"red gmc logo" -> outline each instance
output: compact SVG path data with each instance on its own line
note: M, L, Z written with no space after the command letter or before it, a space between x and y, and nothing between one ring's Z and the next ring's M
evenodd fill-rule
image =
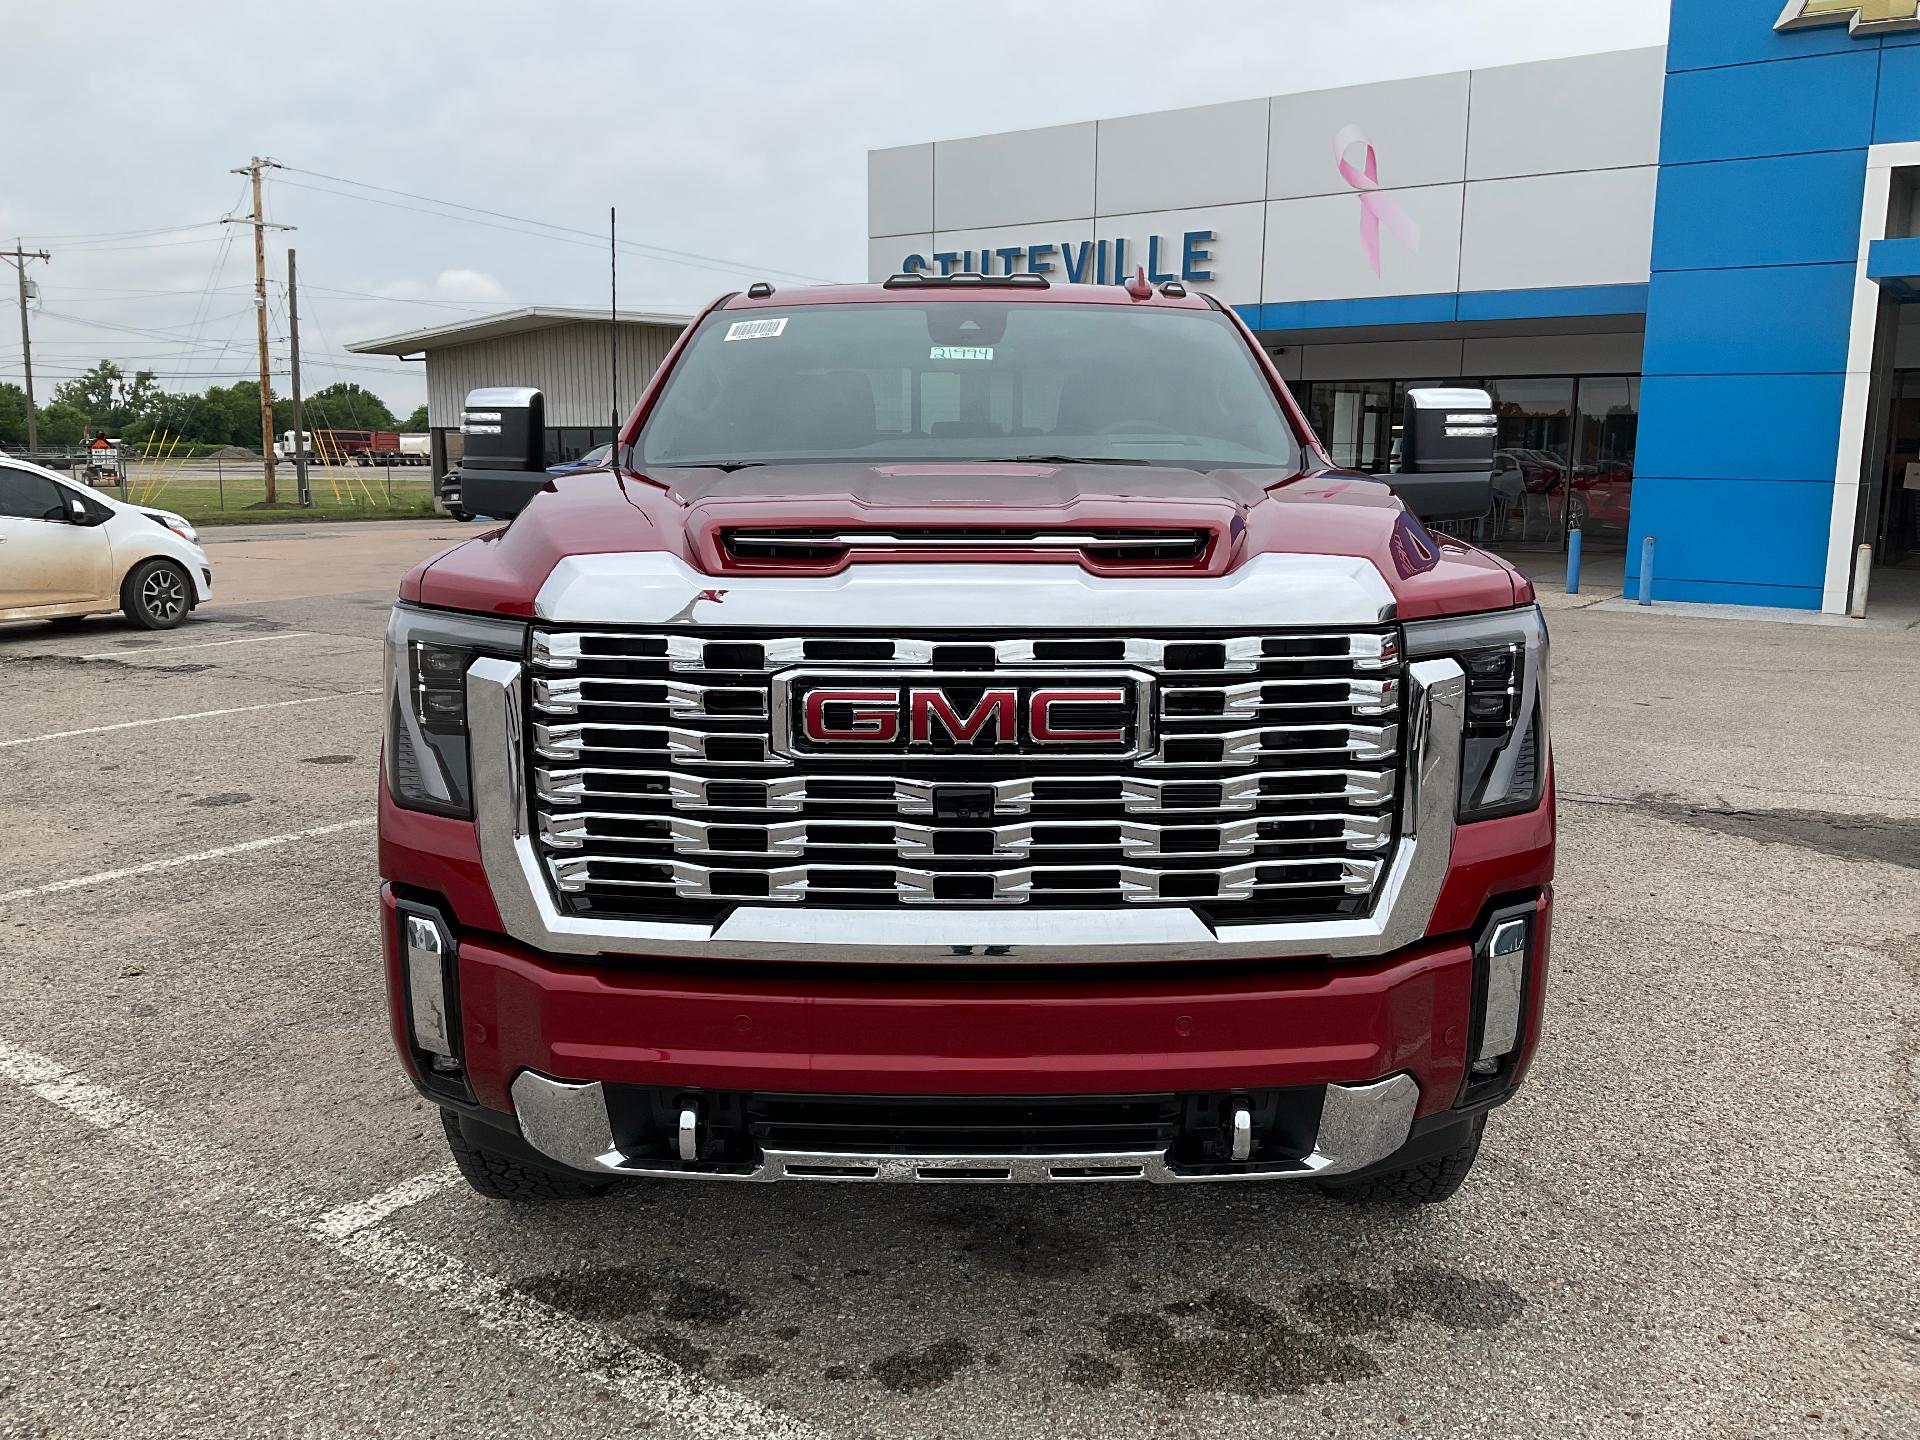
M986 758L1031 752L1126 756L1138 753L1144 739L1148 678L1140 674L1056 676L940 675L905 684L881 682L843 672L795 672L776 678L776 713L783 720L776 746L789 754L916 753Z

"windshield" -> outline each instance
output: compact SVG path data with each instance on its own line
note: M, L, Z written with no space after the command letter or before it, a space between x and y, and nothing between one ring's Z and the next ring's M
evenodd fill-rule
M1298 468L1299 446L1281 407L1236 328L1219 312L1095 304L974 302L814 305L715 313L707 318L682 355L640 435L640 460L650 466L832 460L888 461L1041 458L1212 468L1240 466Z

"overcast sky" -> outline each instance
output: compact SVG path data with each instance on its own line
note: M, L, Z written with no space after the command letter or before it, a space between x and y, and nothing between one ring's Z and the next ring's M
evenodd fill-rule
M697 265L623 254L621 308L686 308L754 277L865 278L865 155L870 148L1664 42L1668 0L1217 0L1189 7L1118 0L1066 7L985 0L915 7L848 0L626 0L290 2L2 0L9 142L0 159L0 234L55 253L29 271L43 291L33 322L38 398L98 357L161 372L170 388L200 389L254 374L250 235L212 222L242 210L243 177L227 173L257 152L294 168L271 173L268 215L298 230L269 236L269 275L284 278L286 245L299 249L305 386L356 379L404 414L425 398L418 366L343 353L347 343L518 304L606 304L605 246L473 224L373 185L603 233L609 204L619 206L621 238L711 258ZM20 381L18 331L10 313L0 325L0 380Z

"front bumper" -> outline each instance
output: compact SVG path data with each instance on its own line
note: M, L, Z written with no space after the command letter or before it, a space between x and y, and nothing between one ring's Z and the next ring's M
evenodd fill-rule
M1278 962L1258 967L1065 968L1030 971L943 967L882 974L865 967L689 968L670 961L606 963L539 954L493 934L462 932L448 964L457 1064L438 1071L414 1047L397 903L390 887L383 895L395 1040L427 1095L522 1143L543 1163L600 1176L678 1175L756 1181L790 1178L897 1180L1275 1179L1354 1174L1405 1150L1423 1134L1505 1097L1518 1082L1536 1041L1548 956L1551 891L1499 908L1472 934L1363 962ZM697 1105L724 1095L1052 1097L1311 1095L1309 1138L1283 1158L1226 1167L1188 1164L1168 1149L994 1150L991 1135L953 1148L761 1148L723 1164L641 1153L616 1135L621 1095L645 1092ZM1520 987L1514 1045L1490 1072L1475 1074L1489 993L1487 947L1496 917L1529 919L1531 943Z

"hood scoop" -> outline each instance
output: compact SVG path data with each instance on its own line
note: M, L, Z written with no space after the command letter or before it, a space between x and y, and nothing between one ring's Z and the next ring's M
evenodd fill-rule
M1210 527L1145 527L887 526L867 528L807 526L801 527L746 526L721 528L720 541L725 558L738 567L839 569L852 559L998 561L1075 559L1096 572L1204 568L1218 533Z

